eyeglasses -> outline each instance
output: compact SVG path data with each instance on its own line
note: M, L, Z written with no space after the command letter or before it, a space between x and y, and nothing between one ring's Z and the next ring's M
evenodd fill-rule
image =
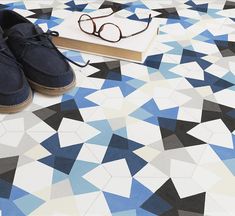
M93 35L102 39L106 41L114 43L119 41L122 39L131 37L139 34L147 30L151 21L151 13L149 16L147 26L142 30L137 32L130 35L123 35L121 30L116 24L109 22L102 24L98 30L96 24L94 20L96 19L103 18L110 16L115 13L113 11L112 13L107 15L95 17L92 17L87 14L85 14L81 15L78 21L78 24L80 28L84 33L88 34Z

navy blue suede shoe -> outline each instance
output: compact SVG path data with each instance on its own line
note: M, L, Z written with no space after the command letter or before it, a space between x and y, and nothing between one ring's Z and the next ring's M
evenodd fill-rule
M6 43L6 38L3 37L3 32L0 27L0 113L11 113L18 112L25 108L29 104L31 103L32 99L32 92L23 72L19 64L9 49Z
M7 10L1 10L0 15L1 25L4 31L4 35L8 37L7 43L13 53L17 59L23 66L25 74L32 88L42 93L50 95L60 95L72 89L75 85L75 76L73 71L68 62L69 61L81 67L85 67L88 63L82 66L65 57L56 47L51 40L52 36L59 36L58 32L51 31L45 32L38 26L33 24L25 18L13 11Z

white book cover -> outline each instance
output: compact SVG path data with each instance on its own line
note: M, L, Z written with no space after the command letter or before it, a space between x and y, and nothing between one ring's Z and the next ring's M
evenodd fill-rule
M59 32L59 38L68 39L74 42L78 42L76 47L74 47L75 50L106 56L128 60L132 60L140 62L144 60L146 53L151 47L151 43L156 36L159 28L159 23L156 19L152 19L149 26L147 30L139 34L132 37L122 39L118 42L114 43L105 41L93 35L86 34L79 28L78 21L80 16L85 13L77 12L72 15L67 17L66 17L64 21L59 25L51 29ZM136 32L143 30L147 26L147 22L137 21L115 16L115 14L104 18L94 19L97 29L98 30L102 24L107 23L114 23L120 28L123 35L130 35ZM93 17L105 15L111 12L106 10L105 12L96 11L95 13L89 13L89 16ZM59 41L55 40L56 45L63 48L68 48L73 49L71 44L67 46L65 42L61 45ZM125 53L123 51L127 51L132 56L128 56L128 54L122 56L120 55ZM99 45L99 49L92 49L95 45ZM134 58L134 54L138 54L139 58L137 59ZM118 51L122 51L120 54L116 55ZM85 46L80 44L85 41Z

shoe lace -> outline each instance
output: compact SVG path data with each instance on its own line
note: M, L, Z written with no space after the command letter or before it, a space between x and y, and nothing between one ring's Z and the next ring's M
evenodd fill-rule
M9 55L8 48L6 47L1 47L1 45L6 43L7 38L8 39L7 37L3 38L0 40L0 55L6 58L16 64L11 65L13 64L10 64L4 63L10 66L17 66L15 65L22 67L22 66L15 58L15 57L10 54Z
M24 37L25 43L28 45L36 45L43 46L45 47L54 49L62 58L67 60L73 64L79 67L86 67L90 62L90 60L88 61L83 65L79 64L62 54L54 44L53 45L52 38L53 36L58 38L59 34L57 31L53 31L49 30L46 32L42 32L41 28L39 31L37 28L35 28L38 33L28 37Z

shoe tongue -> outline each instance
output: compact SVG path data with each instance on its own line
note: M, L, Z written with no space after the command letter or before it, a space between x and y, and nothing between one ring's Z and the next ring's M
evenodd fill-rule
M22 37L28 37L34 35L38 33L36 29L38 28L40 28L36 26L31 23L21 23L16 25L15 25L7 31L7 35L10 36L12 35Z

